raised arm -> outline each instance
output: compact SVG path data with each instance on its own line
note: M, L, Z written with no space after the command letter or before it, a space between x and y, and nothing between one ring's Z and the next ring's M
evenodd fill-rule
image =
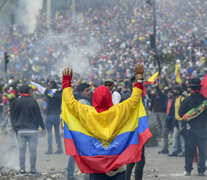
M77 81L72 84L71 83L71 87L73 87L81 82L82 78L80 77Z
M33 82L30 83L43 95L45 94L45 92L46 88L37 83Z
M124 118L123 117L123 122L125 121L124 119L129 119L125 116L134 109L138 107L137 106L142 100L142 95L143 85L142 83L144 79L143 75L144 71L144 69L143 65L139 64L136 64L134 70L135 77L135 81L136 81L133 86L133 90L131 95L128 99L117 105L121 110L122 113L121 113Z
M142 90L143 90L143 85L144 77L143 73L144 75L144 66L142 64L138 64L136 65L135 66L134 71L135 77L135 81L136 81L134 85L134 87L136 87Z
M69 70L69 68L65 68L62 72L63 78L62 82L63 94L63 103L69 108L71 112L73 112L78 116L83 113L78 113L82 111L84 112L83 114L87 112L89 107L92 108L90 105L88 108L84 107L89 105L84 105L79 102L74 98L73 91L71 87L72 87L71 80L72 80L73 70Z
M71 87L71 83L73 72L72 68L70 71L69 68L65 68L62 72L63 77L62 86L63 90L68 87Z
M78 123L80 122L85 129L98 139L106 140L113 139L113 133L118 134L122 128L130 119L131 125L129 125L135 127L137 123L137 119L139 111L139 107L142 106L141 100L142 98L142 91L143 87L142 83L143 79L143 73L144 69L142 65L135 65L135 72L136 80L141 81L135 83L131 97L125 101L121 103L111 107L107 110L100 113L96 111L95 107L90 106L88 105L84 105L75 100L71 86L72 74L72 70L69 70L69 68L64 69L62 73L63 75L62 88L63 86L63 99L62 104L63 112L62 110L64 120L67 124L68 120L67 117L70 117L67 115L71 114L70 121L73 120L74 123ZM129 132L133 128L128 127ZM75 131L75 126L71 128ZM107 129L107 133L102 130ZM73 123L70 123L67 125L73 125ZM74 120L77 117L78 121Z

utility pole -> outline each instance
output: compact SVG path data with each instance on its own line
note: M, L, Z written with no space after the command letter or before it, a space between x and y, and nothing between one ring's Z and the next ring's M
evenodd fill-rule
M72 0L72 14L73 22L74 24L76 13L76 0Z
M9 56L7 52L4 52L4 58L5 70L6 74L7 72L7 66L9 62Z
M154 52L157 53L156 42L156 0L154 0L153 7L153 11L154 21L153 25L154 24L153 28L154 30Z
M51 0L47 0L47 24L50 28L51 22Z
M151 42L152 40L151 44L153 48L155 53L157 53L156 40L156 0L146 0L146 3L153 7L153 34L151 36Z
M146 0L146 4L147 3L151 6L153 7L153 33L154 34L150 35L151 47L152 47L154 51L154 55L156 61L157 59L157 63L159 71L158 77L159 75L160 77L161 70L159 56L158 58L157 53L156 38L156 0Z
M10 57L7 52L4 52L4 60L5 70L6 80L8 80L7 70L9 61L9 57Z

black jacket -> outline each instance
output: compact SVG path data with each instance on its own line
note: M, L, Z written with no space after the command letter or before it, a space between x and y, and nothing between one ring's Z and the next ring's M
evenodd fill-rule
M36 100L33 98L29 96L20 96L20 97L14 100L11 105L10 113L12 126L15 131L17 131L21 129L38 130L38 129L40 125L42 129L46 129L45 128L42 117L41 115L39 106Z
M189 96L185 98L181 104L179 111L179 116L181 117L190 110L202 104L203 101L207 99L206 98L198 92L194 93L193 93ZM189 123L191 127L192 130L196 132L196 134L198 134L205 133L205 129L207 117L207 110L205 110L205 111L195 118L190 120Z
M61 108L62 94L62 90L57 90L54 94L50 93L50 90L46 90L45 93L45 94L47 98L47 115L54 115L59 116L61 113Z
M154 111L157 112L164 112L165 114L166 110L167 100L167 95L166 95L163 93L161 91L158 86L157 88L156 86L157 94L155 95L150 96L151 105L149 107L150 112L154 107Z

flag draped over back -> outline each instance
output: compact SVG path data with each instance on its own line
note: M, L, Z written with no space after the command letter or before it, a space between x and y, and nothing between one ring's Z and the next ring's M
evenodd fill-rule
M133 92L131 97L125 101L110 108L106 111L98 113L93 106L83 105L74 99L72 89L68 87L63 90L62 110L62 114L64 130L64 139L66 154L73 156L81 172L86 173L105 173L129 163L141 161L142 145L152 136L149 130L146 113L142 103L141 94L142 93L138 88L134 88Z

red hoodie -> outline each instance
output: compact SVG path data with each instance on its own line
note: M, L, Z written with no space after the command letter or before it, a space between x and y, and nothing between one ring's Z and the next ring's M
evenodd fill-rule
M94 92L93 97L93 105L98 113L102 113L100 112L107 110L112 106L113 106L111 93L110 92L108 88L102 85L102 86L97 87Z

